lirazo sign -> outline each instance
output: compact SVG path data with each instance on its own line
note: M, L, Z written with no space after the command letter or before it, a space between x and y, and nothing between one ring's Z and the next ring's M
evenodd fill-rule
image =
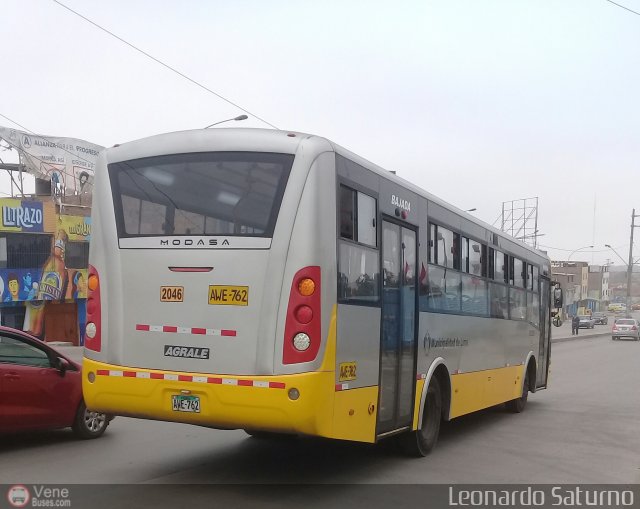
M32 233L42 233L44 230L44 219L43 206L42 202L28 201L24 201L15 199L0 200L1 207L0 226L0 230L5 231Z

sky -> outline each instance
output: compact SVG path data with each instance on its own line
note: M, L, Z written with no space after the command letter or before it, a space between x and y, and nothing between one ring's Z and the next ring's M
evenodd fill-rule
M610 244L627 260L632 207L640 211L640 16L604 0L549 0L291 1L60 0L65 5L250 112L248 121L226 123L218 127L269 127L255 115L280 128L322 135L451 203L498 227L503 202L530 197L539 197L539 246L554 259L623 263L605 244ZM74 137L107 146L165 132L199 128L244 112L149 59L51 0L3 0L0 27L4 49L0 63L0 113L39 134ZM640 13L640 0L619 0L619 4ZM9 179L1 173L0 194L10 193ZM19 127L1 116L0 126ZM635 254L640 257L640 232L638 228ZM0 152L3 161L12 161L12 153Z

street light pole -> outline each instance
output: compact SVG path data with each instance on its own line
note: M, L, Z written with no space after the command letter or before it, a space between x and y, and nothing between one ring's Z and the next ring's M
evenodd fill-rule
M620 254L610 245L609 244L605 244L605 248L606 247L610 249L620 258L623 263L623 264L628 265L626 260L624 260Z
M249 117L245 114L236 117L216 122L205 127L204 129L206 129L219 124L230 121L239 121L247 119Z
M632 211L632 219L630 236L629 259L627 263L618 252L609 244L605 244L605 246L612 250L627 266L627 293L626 298L627 316L630 316L631 308L631 297L632 277L634 264L638 262L633 260L633 247L634 229L640 225L635 225L635 218L640 216L635 214L635 207Z
M584 249L591 249L595 247L592 245L589 246L586 246L579 248L575 250L570 253L567 259L567 262L569 262L572 255L575 253Z
M633 242L635 223L635 218L638 217L635 213L635 207L632 211L632 215L631 217L632 221L631 226L630 240L629 255L629 259L627 271L627 296L626 300L627 312L627 316L631 316L631 297L632 277L634 261L633 258Z

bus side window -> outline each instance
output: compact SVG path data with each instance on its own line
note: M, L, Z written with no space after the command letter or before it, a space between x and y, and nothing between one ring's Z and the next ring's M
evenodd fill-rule
M379 281L380 275L378 250L367 248L348 242L341 241L339 247L338 288L338 296L342 300L356 301L374 303L378 301L379 295Z
M342 185L340 187L340 237L346 239L355 240L355 203L356 195L354 190L350 189Z
M373 198L363 193L359 192L357 194L357 241L364 244L375 247L377 245L376 224L376 200Z
M340 209L339 213L340 221L340 237L358 242L373 247L377 246L377 234L376 221L377 207L376 200L370 196L341 185L340 188Z

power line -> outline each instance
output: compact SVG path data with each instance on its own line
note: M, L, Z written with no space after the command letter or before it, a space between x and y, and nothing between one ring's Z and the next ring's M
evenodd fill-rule
M264 119L235 103L190 77L138 47L86 17L57 0L52 0L53 2L66 9L72 13L133 49L138 52L199 87L246 113L275 129L280 129Z
M633 13L637 15L640 15L640 13L626 7L611 0L605 0L608 2L621 8Z
M10 118L0 112L0 116L8 120L31 134L36 138L46 141L44 136L37 134L33 131ZM77 159L81 160L87 163L91 164L92 162L86 159L79 155L73 153L68 150L61 147L56 147L59 149L71 155ZM19 148L18 146L14 145L9 141L3 138L0 138L10 145L15 148ZM25 149L25 153L39 160L38 158L28 153Z
M31 133L31 134L35 134L35 133L26 127L20 124L14 120L1 113L0 112L0 116L8 120L14 124Z
M547 249L551 249L559 251L571 252L575 251L575 249L571 249L557 248L555 247L538 244L539 246ZM610 250L608 249L605 249L601 250L588 250L580 251L583 253L600 253L607 252ZM616 246L618 248L623 246Z

